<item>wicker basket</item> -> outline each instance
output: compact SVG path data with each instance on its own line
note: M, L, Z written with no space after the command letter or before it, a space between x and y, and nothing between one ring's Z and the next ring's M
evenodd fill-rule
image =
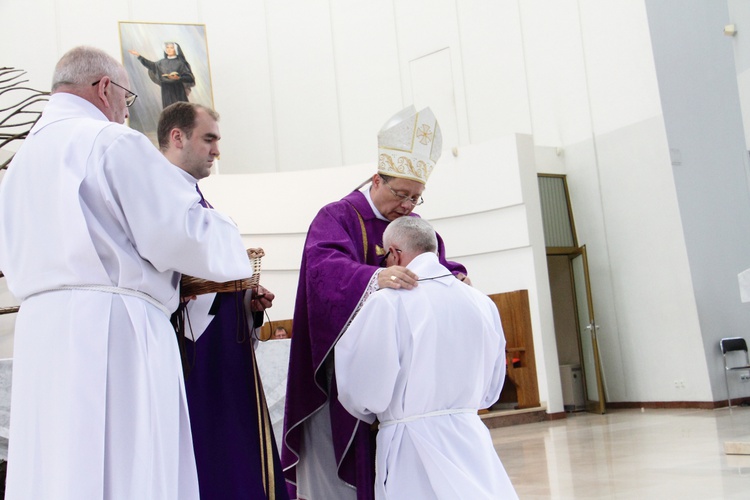
M249 289L258 285L260 279L261 259L265 254L263 248L250 248L247 251L253 270L252 276L246 279L230 281L221 283L183 275L181 279L181 285L180 296L185 297L209 293L231 292Z

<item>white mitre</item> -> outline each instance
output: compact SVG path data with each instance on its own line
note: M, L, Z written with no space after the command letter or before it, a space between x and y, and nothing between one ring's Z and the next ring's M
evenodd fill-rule
M442 151L442 136L439 125L432 111L427 107L417 113L414 106L409 106L390 118L381 129L378 135L379 158L378 165L378 173L385 175L413 180L425 185Z

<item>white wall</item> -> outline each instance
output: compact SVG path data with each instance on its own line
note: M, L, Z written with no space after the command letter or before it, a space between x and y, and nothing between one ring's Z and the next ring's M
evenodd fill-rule
M489 13L472 2L352 2L287 3L253 2L235 7L234 3L188 3L177 15L168 13L167 3L115 2L106 15L93 10L84 15L75 6L63 0L50 4L55 15L33 21L27 4L14 1L0 5L0 17L24 16L25 29L14 26L0 35L2 46L16 47L11 39L28 37L28 27L57 35L48 40L49 51L36 56L35 85L43 88L59 55L75 44L90 43L119 55L116 20L206 23L216 106L222 115L222 144L221 175L205 180L204 191L216 207L227 211L237 220L250 246L264 246L263 281L279 295L271 317L291 318L296 278L306 228L319 207L342 196L373 173L377 131L383 122L406 104L431 105L442 123L445 147L459 146L458 158L446 154L430 181L422 214L432 220L447 242L449 256L466 262L478 288L489 293L525 288L530 289L541 397L554 412L562 409L554 343L544 341L554 334L548 305L541 311L539 302L549 301L545 268L536 269L544 254L538 209L527 210L523 200L536 192L534 156L532 140L500 135L515 131L530 132L517 3L509 2L491 6ZM28 68L29 51L14 51L7 63ZM81 25L75 34L68 32L67 25L73 21ZM237 33L250 32L248 39L237 43ZM268 173L225 175L245 170ZM107 26L102 34L88 25ZM484 37L490 36L495 47L487 47ZM546 370L545 360L553 361L554 369ZM494 31L498 22L508 29Z
M706 242L699 253L689 256L685 239L704 237L710 227L685 225L685 216L700 217L701 203L686 212L670 166L671 131L662 113L661 74L654 63L649 13L666 22L672 10L688 15L683 25L661 43L697 66L695 72L710 75L714 60L704 50L681 51L682 44L695 36L687 26L705 21L672 1L653 13L655 2L624 0L509 0L495 1L449 0L288 2L217 0L192 0L175 9L173 3L138 0L114 0L104 9L91 9L81 0L2 1L0 19L13 19L0 33L4 64L27 68L34 87L46 88L54 63L65 50L81 42L96 45L119 57L118 21L206 23L215 103L222 116L222 173L202 182L210 201L237 219L249 245L265 247L263 282L280 294L271 318L290 318L305 229L319 207L344 195L373 172L377 130L390 115L406 104L432 105L444 129L446 147L458 146L458 158L445 153L430 182L421 211L445 237L450 256L467 264L477 287L488 293L529 288L541 395L553 412L562 408L540 223L533 171L567 173L580 243L587 245L609 399L616 401L711 401L717 366L703 334L694 293L696 264L711 258ZM721 269L723 288L716 301L704 303L712 318L720 301L729 300L730 265ZM695 105L716 89L706 84L699 92L674 95ZM683 137L707 155L711 150L697 133ZM720 236L743 249L731 226ZM721 5L694 0L714 14ZM721 224L732 219L729 206L721 212ZM685 389L675 390L676 379L685 380ZM719 68L725 76L730 70L724 60ZM722 26L701 27L720 34ZM727 327L741 323L735 314ZM700 186L714 187L708 176ZM723 184L713 194L719 199Z
M720 2L660 0L647 2L650 27L669 149L681 151L681 162L672 168L678 199L704 350L714 397L719 400L725 395L723 367L718 347L719 338L744 334L750 321L750 308L740 302L737 274L750 266L750 193L748 189L748 158L743 129L732 39L721 34L724 26L730 22L727 4Z
M521 2L530 9L523 17L531 101L535 141L552 146L562 146L579 241L587 246L603 364L608 399L615 401L704 401L712 398L678 204L669 158L645 5L640 2L602 2L582 1L556 2L545 15L534 2ZM684 380L685 389L676 389L674 380ZM664 352L679 352L665 363Z
M735 36L729 39L734 51L736 69L738 80L738 86L744 127L746 148L750 151L750 33L747 22L750 18L750 3L744 0L727 0L728 13L727 24L734 24L738 31Z
M531 133L517 1L482 2L446 0L401 2L354 0L331 0L323 2L215 1L195 0L181 3L179 10L166 1L113 0L106 9L91 9L81 0L4 0L0 6L1 18L15 20L5 24L0 36L5 64L28 69L33 87L48 90L55 61L68 49L79 44L94 44L121 58L118 22L205 23L215 107L222 115L223 132L221 172L226 174L294 171L364 163L374 158L379 126L396 111L409 104L432 105L443 126L446 146L462 145L516 132Z

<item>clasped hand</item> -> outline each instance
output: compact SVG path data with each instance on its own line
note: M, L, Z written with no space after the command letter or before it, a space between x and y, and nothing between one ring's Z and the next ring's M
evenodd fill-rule
M250 289L247 293L251 293L250 306L251 311L256 312L263 311L268 308L272 307L272 303L275 298L275 294L274 294L264 287L259 285Z

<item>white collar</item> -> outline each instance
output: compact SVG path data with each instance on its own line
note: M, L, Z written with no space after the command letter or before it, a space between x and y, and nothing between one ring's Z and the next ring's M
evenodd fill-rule
M370 192L370 187L366 187L366 189L362 189L361 191L366 198L374 214L378 219L388 222L390 222L386 217L381 214L374 204L371 197Z
M414 272L418 276L420 280L433 280L447 285L451 285L457 281L450 271L441 264L437 255L430 252L425 252L415 257L406 267Z

